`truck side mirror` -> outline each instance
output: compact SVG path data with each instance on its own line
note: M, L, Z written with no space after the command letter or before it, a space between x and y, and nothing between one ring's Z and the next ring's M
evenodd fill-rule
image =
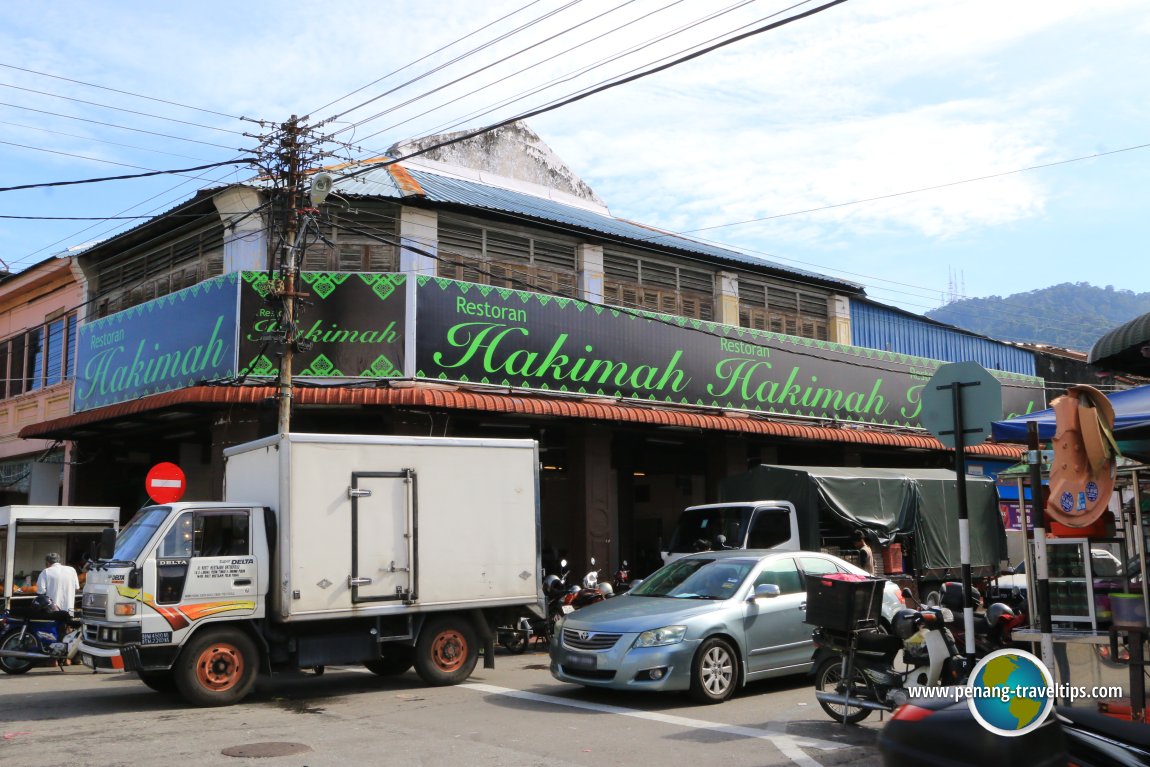
M913 598L913 592L908 588L903 588L902 592L901 592L904 599Z
M105 528L102 530L97 552L97 559L111 559L114 555L117 532L112 528Z

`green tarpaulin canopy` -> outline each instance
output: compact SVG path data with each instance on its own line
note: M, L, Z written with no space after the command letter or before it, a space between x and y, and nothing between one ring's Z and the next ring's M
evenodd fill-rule
M899 469L760 465L742 474L724 479L720 484L720 497L722 501L789 500L798 510L800 537L804 549L819 549L819 520L835 521L847 529L865 528L874 532L884 543L901 536L914 535L914 563L919 570L957 570L961 568L958 529L957 477L954 471L942 469ZM997 567L1006 556L1005 532L998 509L994 483L987 478L966 477L972 567Z

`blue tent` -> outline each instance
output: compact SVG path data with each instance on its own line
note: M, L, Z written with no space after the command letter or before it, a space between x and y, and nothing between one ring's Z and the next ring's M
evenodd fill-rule
M1114 432L1121 451L1126 455L1150 457L1150 385L1113 392L1106 395L1115 409L1115 425ZM1027 442L1027 422L1038 421L1040 440L1047 441L1053 438L1055 431L1055 417L1052 408L1011 419L993 423L992 432L994 441L1023 443Z

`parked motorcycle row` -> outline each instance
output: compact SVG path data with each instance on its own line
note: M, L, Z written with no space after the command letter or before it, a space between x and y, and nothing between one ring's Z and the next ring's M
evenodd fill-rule
M39 595L23 610L0 613L0 671L13 675L22 674L37 666L55 662L71 661L78 652L81 629L81 622L56 605L46 595Z
M566 558L560 561L560 574L543 574L543 590L546 603L546 615L542 617L531 614L522 615L514 625L500 627L497 631L497 642L513 655L523 653L533 642L544 645L550 644L556 623L563 617L579 609L625 592L631 587L629 563L624 559L610 581L601 580L601 572L596 566L596 560L593 556L590 560L591 568L579 583L568 586L567 580L570 574Z

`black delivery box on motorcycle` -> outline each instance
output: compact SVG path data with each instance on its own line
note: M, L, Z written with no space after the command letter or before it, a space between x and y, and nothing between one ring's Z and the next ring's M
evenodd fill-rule
M807 577L807 603L804 623L833 630L847 632L877 627L880 616L885 579L847 573L831 573Z

